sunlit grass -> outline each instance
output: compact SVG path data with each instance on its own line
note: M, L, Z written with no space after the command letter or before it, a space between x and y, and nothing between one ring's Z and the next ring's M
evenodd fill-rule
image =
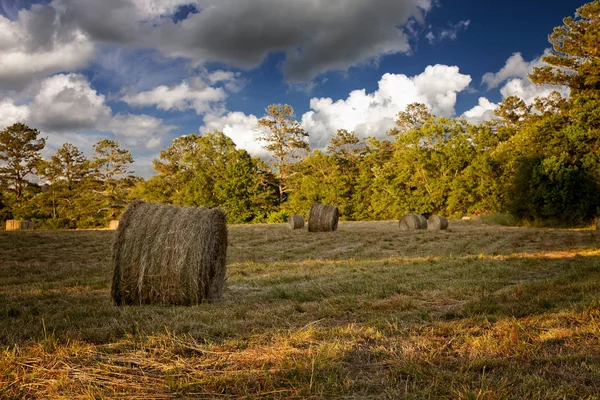
M448 232L399 232L397 222L343 223L335 234L310 234L305 231L291 231L282 225L230 226L227 288L223 302L190 307L145 306L116 308L109 300L111 232L0 232L0 342L4 347L0 364L0 398L101 398L112 397L163 398L185 396L217 398L572 398L597 398L600 391L600 251L596 231L491 227L470 221L452 222Z

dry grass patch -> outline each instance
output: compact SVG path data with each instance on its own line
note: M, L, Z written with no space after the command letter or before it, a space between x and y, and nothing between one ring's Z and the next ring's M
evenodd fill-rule
M600 377L600 253L596 231L490 227L468 221L450 221L449 231L400 232L396 221L382 222L341 223L336 234L293 231L286 225L230 226L227 287L222 303L182 307L160 306L114 307L110 300L110 243L114 232L0 232L0 341L3 347L0 364L0 398L166 398L179 397L224 398L540 398L598 398Z

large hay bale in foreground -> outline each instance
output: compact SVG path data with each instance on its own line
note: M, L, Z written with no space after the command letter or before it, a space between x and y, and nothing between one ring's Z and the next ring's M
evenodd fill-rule
M110 230L114 230L118 229L120 220L111 220L109 223L109 228Z
M6 220L6 231L31 230L35 229L34 228L34 223L30 221Z
M304 227L305 222L304 221L304 217L300 215L293 215L289 217L288 221L290 228L290 229L294 230L299 229L303 229Z
M114 301L117 305L135 304L165 304L188 305L196 304L209 300L219 299L222 295L226 270L227 230L225 213L219 209L180 207L148 203L138 200L130 204L120 221L113 246L113 277L111 293Z
M400 218L399 224L400 230L427 229L427 220L424 216L417 214L407 214Z
M448 227L448 221L445 217L434 215L433 215L428 218L427 223L427 229L430 230L446 230Z
M308 232L333 232L337 230L339 215L339 211L337 207L333 206L328 206L314 202L310 210L308 224Z

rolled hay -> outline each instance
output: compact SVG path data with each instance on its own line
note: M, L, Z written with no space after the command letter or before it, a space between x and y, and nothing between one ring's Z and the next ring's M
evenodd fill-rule
M427 223L427 229L430 230L446 230L448 227L448 221L445 217L434 215L433 215L428 218Z
M305 222L304 221L304 217L300 215L293 215L289 217L288 221L290 228L290 229L294 230L299 229L303 229L304 227Z
M110 230L114 230L118 229L119 225L119 220L111 220L109 223L109 228Z
M337 230L339 215L339 209L334 206L328 206L314 202L310 210L308 224L308 232L333 232Z
M34 228L34 223L30 221L6 220L6 231L31 230L35 229Z
M113 242L113 276L111 294L114 302L118 305L141 304L158 304L191 305L221 298L226 275L227 226L224 212L219 209L184 207L147 203L137 200L129 205L122 217Z
M427 219L423 216L419 214L407 214L400 218L399 224L400 230L408 230L423 229L427 229Z

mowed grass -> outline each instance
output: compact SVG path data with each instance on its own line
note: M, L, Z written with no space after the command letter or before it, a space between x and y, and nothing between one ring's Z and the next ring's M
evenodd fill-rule
M313 234L289 230L286 225L250 225L229 227L228 276L226 295L222 302L191 307L146 306L114 307L109 296L111 272L110 249L114 231L68 231L0 232L0 399L43 398L334 398L357 399L435 398L484 399L525 398L600 398L600 235L595 231L492 227L470 221L451 221L449 232L400 232L396 222L366 222L340 223L339 232Z

